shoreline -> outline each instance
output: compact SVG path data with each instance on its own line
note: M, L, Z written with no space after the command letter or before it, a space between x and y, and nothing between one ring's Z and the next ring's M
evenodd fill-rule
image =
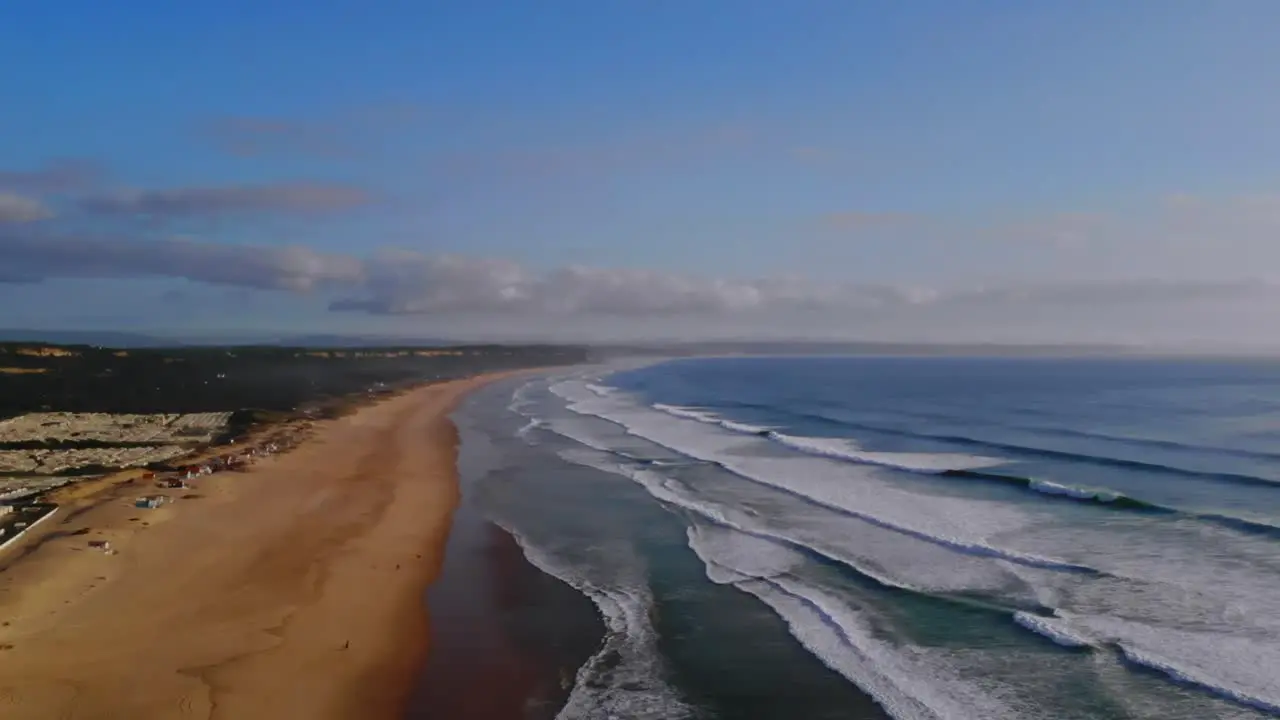
M16 718L194 717L213 718L400 718L430 643L422 594L439 573L459 492L456 467L457 432L447 415L470 390L527 370L495 373L424 386L379 401L338 419L316 421L308 439L289 453L266 459L243 473L223 473L200 479L190 498L151 511L134 508L127 500L134 488L122 482L83 509L59 515L32 551L7 563L0 584L0 716ZM87 548L89 540L110 540L116 555Z
M530 563L513 535L490 520L465 494L456 512L441 576L428 588L427 601L432 619L431 651L419 674L404 720L431 720L435 718L467 718L477 720L554 720L569 698L579 670L598 649L607 630L594 603L574 589Z

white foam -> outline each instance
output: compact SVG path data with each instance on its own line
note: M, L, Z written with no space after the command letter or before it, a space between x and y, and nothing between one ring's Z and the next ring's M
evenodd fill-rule
M726 419L712 412L686 407L662 404L654 404L653 407L658 410L677 417L693 420L707 424L716 425L732 431L745 434L756 435L770 431L770 427L743 423Z
M790 498L798 507L791 511L772 511L764 515L733 500L718 501L676 480L651 470L637 469L589 451L562 450L559 454L565 460L629 478L643 487L659 501L681 508L727 528L758 537L806 548L828 559L847 565L863 575L885 586L923 592L994 590L1007 587L1018 579L1005 564L984 558L956 554L938 545L892 534L872 526L853 524L843 515L807 504L799 498Z
M769 437L793 450L860 464L875 465L921 473L939 473L951 470L969 470L995 466L1008 463L1005 459L954 453L913 453L875 452L863 450L850 440L842 438L795 436L771 431Z
M569 381L552 390L571 401L567 408L576 413L607 419L624 427L628 432L691 457L716 463L743 477L789 492L878 526L965 553L998 558L1027 565L1073 571L1090 571L1088 566L996 547L985 542L987 535L1021 529L1035 522L1035 518L1020 510L995 501L928 495L910 492L876 476L821 458L772 457L746 454L752 443L769 443L765 439L726 434L697 421L687 421L619 400L573 400L585 394Z
M676 417L722 427L735 432L752 435L764 435L793 450L858 464L877 465L915 472L938 473L950 470L968 470L1007 464L1005 459L957 453L906 453L874 452L861 449L854 441L844 438L799 436L780 433L767 426L755 425L728 420L713 412L694 408L664 404L654 404L652 408Z
M732 570L740 579L769 578L783 574L805 562L804 556L784 545L764 538L727 528L696 523L688 528L688 545L704 562Z
M529 432L543 424L543 420L535 417L529 420L525 425L518 429L516 435L521 438L526 438Z
M574 441L584 446L606 453L613 453L612 448L602 440L588 432L562 419L554 419L543 423L544 427L561 436Z
M569 402L585 402L603 398L599 394L590 391L587 383L574 379L569 379L553 383L547 388L554 394Z
M1239 703L1275 714L1280 714L1280 700L1260 697L1246 690L1242 691L1234 687L1235 682L1223 686L1222 681L1192 670L1184 669L1177 664L1143 651L1133 649L1122 645L1121 650L1128 661L1162 672L1177 681L1196 685L1212 693Z
M799 581L778 578L774 580L751 580L739 583L737 587L759 598L783 618L795 638L826 665L842 675L868 694L896 720L939 720L955 718L1017 718L1025 716L1004 705L975 685L952 680L933 663L926 653L904 649L882 639L858 611L827 591Z
M787 514L749 512L727 491L713 498L701 484L695 489L655 473L622 467L608 469L631 477L664 502L683 507L729 528L805 547L849 565L885 584L912 589L1033 588L1042 605L1061 609L1055 618L1018 613L1013 621L1066 647L1117 646L1130 661L1249 707L1280 713L1280 579L1273 541L1194 521L1113 516L1084 530L1051 513L994 501L914 492L894 483L889 473L848 464L828 451L857 451L853 445L808 448L807 457L770 457L770 439L745 436L716 422L635 405L622 395L605 398L565 383L557 392L574 412L610 420L635 435L694 458L715 463L758 484L747 495L781 491L831 509L810 508L809 517L789 505ZM819 628L806 626L804 603L773 584L777 576L746 565L748 560L725 552L702 558L714 580L777 595L766 601L776 609L785 605L794 634L814 653L835 652ZM1047 481L1033 481L1033 491L1111 501L1120 495ZM923 550L926 543L964 569L956 572ZM1024 581L997 587L1001 568L1014 572ZM925 471L939 467L911 457L910 469ZM1088 567L1110 574L1102 576L1059 572ZM842 524L817 520L838 511ZM836 438L800 438L804 441L843 442ZM998 717L964 712L958 717ZM849 521L850 516L867 522L867 528Z
M556 720L589 720L618 717L660 720L694 717L692 711L662 679L661 656L657 648L657 635L649 620L654 601L646 586L602 587L593 583L513 529L500 524L515 539L528 561L544 573L558 578L592 600L600 612L606 627L606 633L599 650L577 671L574 686Z
M1071 624L1119 647L1129 661L1161 672L1178 681L1195 685L1209 692L1242 704L1272 713L1280 714L1280 647L1275 638L1260 638L1159 627L1114 617L1072 617Z
M528 396L535 384L539 383L541 380L531 380L516 388L512 394L512 401L508 406L508 410L523 415L522 409L533 403Z
M1063 621L1020 611L1014 614L1013 619L1019 625L1049 639L1055 643L1065 647L1078 648L1091 647L1095 646L1095 641L1082 634L1075 632Z
M1061 484L1045 480L1033 479L1028 483L1031 490L1045 494L1065 496L1080 499L1093 499L1105 502L1112 502L1124 496L1118 493L1101 489L1095 489Z

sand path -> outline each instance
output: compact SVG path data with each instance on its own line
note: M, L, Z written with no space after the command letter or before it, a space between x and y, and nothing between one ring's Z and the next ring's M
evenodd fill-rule
M397 718L425 651L426 621L420 593L438 572L453 510L458 498L455 464L456 432L446 415L462 395L495 376L433 385L383 402L342 419L317 423L314 438L290 453L259 464L246 474L228 473L202 479L192 492L201 495L157 510L136 510L130 503L137 489L124 489L108 501L77 514L74 507L53 520L38 546L18 558L0 559L0 718L27 718ZM86 546L94 538L110 539L120 553L109 556ZM86 527L91 535L68 535Z

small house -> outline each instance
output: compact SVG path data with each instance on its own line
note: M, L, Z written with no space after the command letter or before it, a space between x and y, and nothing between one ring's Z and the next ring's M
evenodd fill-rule
M167 488L182 489L188 487L188 486L185 480L181 478L168 478L160 482L162 486Z
M135 507L139 508L152 509L160 507L163 503L165 499L163 495L140 496L135 502Z
M90 540L88 544L90 548L98 549L107 552L111 550L111 545L109 541L105 540Z

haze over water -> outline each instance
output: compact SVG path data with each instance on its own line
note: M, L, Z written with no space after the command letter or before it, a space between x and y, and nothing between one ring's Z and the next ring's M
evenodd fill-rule
M464 445L483 434L497 456L521 460L477 472L472 488L488 515L515 534L532 563L594 600L609 630L597 653L580 670L562 718L627 717L812 718L1256 718L1280 715L1280 469L1280 365L1271 363L1141 360L1064 360L841 358L681 360L618 372L589 370L485 390L459 412Z

